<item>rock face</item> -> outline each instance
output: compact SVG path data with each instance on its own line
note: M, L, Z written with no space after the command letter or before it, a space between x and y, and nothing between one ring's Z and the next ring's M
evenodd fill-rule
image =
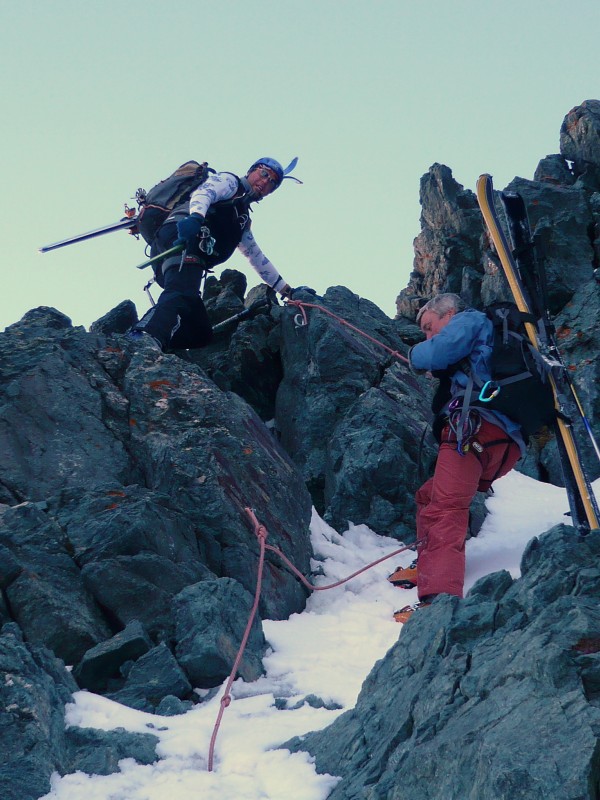
M297 308L283 309L258 290L246 297L239 273L228 272L223 282L212 281L207 302L214 320L225 320L259 300L259 313L239 325L224 325L208 350L165 355L147 341L133 343L122 331L138 314L126 301L85 331L55 309L36 308L0 335L0 441L4 457L0 465L0 623L0 646L18 632L24 657L27 647L39 654L39 679L59 727L68 693L82 687L142 710L178 714L200 700L194 689L219 686L232 668L252 605L259 546L246 509L252 507L268 531L269 543L281 549L304 574L310 575L309 520L313 502L343 530L349 519L398 536L414 537L412 502L419 459L432 456L431 445L419 453L419 442L426 420L428 386L399 366L397 355L408 350L399 335L400 325L341 286L321 298L306 295L379 339L389 350L358 339L333 316L308 312L308 325L296 326ZM111 769L124 756L155 759L147 740L68 732L48 743L49 727L37 727L34 732L45 754L30 770L37 791L47 791L49 774L91 765L90 747L98 751L96 770ZM238 673L248 681L260 677L266 644L260 618L282 619L305 608L306 591L275 555L268 551L259 610ZM21 768L21 755L7 751L9 783ZM61 675L60 691L49 690ZM69 674L57 659L74 667Z
M49 777L54 770L64 773L80 770L96 774L108 774L118 770L118 761L126 757L135 758L139 763L148 764L156 761L155 747L159 740L151 734L133 734L123 731L105 732L88 729L72 728L65 729L64 707L78 687L62 663L48 649L25 642L18 626L12 622L3 626L0 637L1 701L0 750L2 757L0 768L0 790L3 800L36 800L50 790Z
M531 542L523 557L521 578L514 582L507 572L494 573L478 582L464 601L444 595L409 619L398 641L365 681L356 706L325 730L288 744L295 751L301 749L314 754L318 770L343 777L328 800L373 798L427 800L474 797L482 800L596 798L600 789L600 760L598 756L600 665L600 539L595 534L580 540L571 527L559 526Z
M99 334L73 328L66 317L53 309L35 309L0 336L1 390L0 429L3 457L0 469L0 553L1 623L0 647L15 647L15 628L23 639L17 649L27 675L34 652L41 693L46 695L53 728L60 728L61 736L53 736L48 723L31 725L26 735L44 751L31 767L32 797L46 793L51 771L68 771L77 760L64 741L64 702L78 686L107 694L140 709L153 711L165 701L182 711L196 696L192 689L217 685L230 673L252 602L259 545L244 508L256 508L273 544L281 548L302 572L309 573L311 498L291 460L249 405L236 395L221 391L198 366L174 355L164 356L147 344L135 350L123 335ZM276 558L267 557L260 615L282 619L304 607L306 592ZM238 672L249 680L260 676L265 642L258 620ZM12 748L4 751L8 780L23 768L23 755ZM128 746L122 743L104 763L115 765ZM75 667L71 678L56 658ZM25 754L32 748L23 740Z
M564 119L560 134L560 153L546 156L539 163L532 181L516 177L505 190L521 193L527 207L538 259L546 270L549 289L549 309L555 319L564 356L573 372L573 379L591 420L596 440L600 437L597 412L600 401L596 376L599 366L600 351L593 344L600 317L600 292L597 280L600 261L600 101L588 100L571 110ZM421 232L415 241L415 260L408 286L400 292L396 301L398 321L414 319L417 310L425 300L440 292L456 292L471 306L478 308L495 301L512 299L487 235L474 193L460 185L446 166L435 163L421 181ZM562 481L556 448L552 442L540 454L533 449L521 469L536 477L548 478L559 485ZM600 474L595 456L589 461L593 479ZM590 455L585 435L581 438L584 454Z
M417 487L419 460L419 441L427 422L427 390L425 381L418 380L386 351L359 337L327 314L312 314L308 325L296 328L294 315L288 314L282 319L282 339L283 379L277 392L275 423L281 433L281 442L301 471L316 508L333 525L344 531L348 522L362 522L382 533L411 540L412 494ZM390 319L373 304L354 295L343 287L332 287L319 302L329 311L356 326L391 349L406 355L407 349Z
M600 100L588 100L573 108L564 119L560 132L560 150L564 158L572 162L573 173L577 178L578 182L589 187L593 191L600 191Z
M470 305L481 306L481 284L484 277L484 267L481 256L481 250L483 231L482 220L475 195L455 181L449 168L435 163L421 180L420 199L422 208L421 221L421 232L414 242L415 255L414 268L407 288L401 292L397 300L398 315L413 319L419 307L415 302L420 298L429 298L442 292L454 292L462 295Z

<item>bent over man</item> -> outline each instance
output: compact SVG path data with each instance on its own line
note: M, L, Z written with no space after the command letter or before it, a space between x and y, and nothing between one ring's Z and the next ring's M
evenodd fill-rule
M427 302L416 318L427 340L412 347L409 354L410 366L418 372L430 372L440 379L440 386L433 401L434 427L439 448L434 474L416 493L417 551L416 581L420 603L402 609L394 614L397 621L405 622L416 608L430 603L439 594L444 593L462 597L465 572L465 545L471 503L477 491L487 491L493 482L510 471L526 449L520 426L505 415L479 406L462 411L462 402L469 379L468 373L477 374L484 380L491 379L489 365L493 342L493 324L484 313L473 309L464 310L462 299L456 294L442 294ZM389 580L401 585L403 578L414 579L415 567L397 571Z

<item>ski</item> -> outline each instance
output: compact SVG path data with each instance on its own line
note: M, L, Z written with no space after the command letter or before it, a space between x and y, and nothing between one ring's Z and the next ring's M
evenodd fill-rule
M59 241L39 248L37 252L44 253L63 247L90 239L119 230L128 229L132 229L136 227L138 217L136 215L131 217L125 217L115 223L105 226L71 237Z
M562 470L570 508L573 526L583 533L599 528L600 512L590 482L583 465L580 452L573 431L573 418L579 416L586 419L576 394L563 363L554 336L554 330L546 305L545 273L536 262L525 206L520 195L505 193L501 195L506 214L511 242L506 237L494 205L494 192L492 178L488 174L480 176L477 183L477 197L482 214L515 302L521 312L532 314L540 323L538 327L527 321L525 326L529 340L552 367L549 376L558 417L554 425Z
M600 448L577 392L575 385L563 360L557 343L555 327L548 311L548 295L545 271L537 262L526 210L522 197L516 193L501 192L501 200L505 210L509 233L513 251L513 257L519 269L520 274L527 287L532 304L532 311L537 319L543 320L542 332L545 336L544 344L547 348L551 358L560 362L562 368L559 376L575 405L597 458L600 462Z

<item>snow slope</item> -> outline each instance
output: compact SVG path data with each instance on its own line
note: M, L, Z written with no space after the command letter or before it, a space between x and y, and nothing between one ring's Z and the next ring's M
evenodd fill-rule
M82 773L52 778L52 789L43 800L242 800L324 800L336 784L336 777L316 774L310 756L276 748L292 737L328 726L340 714L354 705L363 681L377 660L396 642L401 627L391 617L395 608L416 601L416 590L407 591L394 588L385 579L396 565L409 565L415 554L409 550L372 568L341 587L312 593L305 611L285 621L264 621L263 626L271 649L264 660L266 675L251 685L237 679L232 688L233 702L225 711L216 744L214 770L207 772L207 755L223 691L181 716L164 717L138 712L86 691L78 692L66 712L66 724L110 730L119 727L132 731L152 733L160 738L158 763L144 767L130 760L121 761L120 772L107 776L90 776ZM467 571L465 591L484 575L503 568L518 578L521 554L529 539L558 523L568 522L566 493L557 487L539 483L515 471L495 483L495 494L487 500L488 515L478 537L467 542ZM399 548L399 542L376 534L364 526L352 526L342 537L314 513L311 527L316 567L322 567L318 585L331 584ZM311 694L324 701L311 704L303 700Z

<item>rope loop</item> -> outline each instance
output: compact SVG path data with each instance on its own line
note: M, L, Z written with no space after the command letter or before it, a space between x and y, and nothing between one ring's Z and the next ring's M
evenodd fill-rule
M257 580L254 602L248 621L243 638L225 688L223 696L220 702L220 707L214 727L209 747L207 772L213 771L214 753L217 736L225 709L229 706L232 700L230 691L248 640L253 622L258 609L262 584L265 551L268 550L278 555L298 579L308 588L312 591L322 591L338 587L386 560L414 547L414 544L404 546L383 557L365 566L348 576L332 584L324 586L318 586L311 584L289 559L276 546L265 544L268 533L266 527L258 521L253 509L246 507L245 511L253 525L254 531L260 544L260 551Z

